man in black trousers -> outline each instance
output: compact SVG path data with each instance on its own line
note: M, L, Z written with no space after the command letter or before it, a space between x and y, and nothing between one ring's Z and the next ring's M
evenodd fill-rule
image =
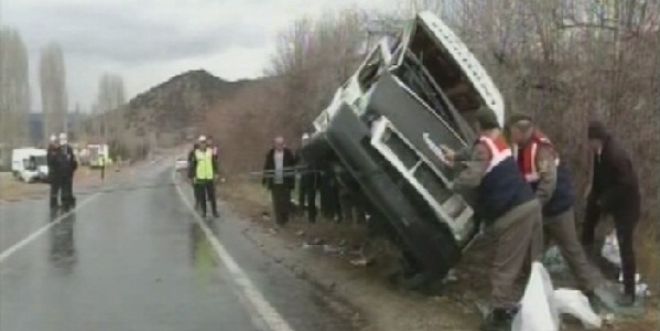
M321 182L320 173L314 163L307 161L300 152L297 159L298 163L303 172L300 177L299 188L299 203L301 210L306 211L307 213L307 218L309 223L316 223L317 209L316 198ZM302 143L301 150L309 141L309 136L306 132L302 137Z
M264 174L262 182L271 192L275 220L278 225L282 226L288 222L291 200L291 192L295 185L294 168L296 162L292 151L286 147L282 136L275 138L273 148L268 151L265 158L264 167Z
M620 249L624 287L624 294L617 302L623 306L631 306L635 303L636 281L636 271L633 236L635 227L640 217L640 194L638 178L629 155L621 144L614 139L601 122L594 121L589 124L588 135L590 148L593 155L593 174L591 190L587 203L586 218L583 229L582 242L588 251L594 252L594 232L602 214L608 214L613 216Z
M200 206L199 197L199 195L194 182L195 172L192 167L192 164L195 163L195 152L199 147L199 143L195 142L192 149L189 153L187 159L189 169L188 172L188 177L192 186L194 194L195 208L195 210L199 210Z
M213 217L218 218L219 216L215 192L215 185L218 175L218 167L217 158L213 155L213 151L207 144L207 140L205 136L200 136L198 140L198 146L195 150L189 166L189 177L193 178L194 187L201 209L202 217L206 217L207 211L207 206L206 202L210 200Z
M50 195L50 205L53 209L58 206L58 202L61 196L61 204L65 209L69 209L75 205L75 197L73 196L72 185L73 177L78 164L72 148L68 143L68 138L66 133L61 133L58 138L51 135L51 142L47 151L47 162L49 170L49 178L51 190Z

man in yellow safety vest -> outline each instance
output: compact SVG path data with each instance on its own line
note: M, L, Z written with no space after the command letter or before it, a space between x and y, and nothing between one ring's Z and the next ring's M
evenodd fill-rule
M208 146L206 136L200 136L198 140L198 146L195 150L189 164L189 177L193 180L195 195L200 204L202 216L206 218L207 210L207 200L210 200L212 211L214 217L219 217L215 195L215 182L218 176L218 169L217 158L214 154L212 149Z

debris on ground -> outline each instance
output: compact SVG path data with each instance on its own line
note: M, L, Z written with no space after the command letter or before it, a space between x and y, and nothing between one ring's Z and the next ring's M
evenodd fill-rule
M563 289L559 289L555 290L549 275L547 271L541 263L535 262L532 266L532 271L522 299L520 310L514 319L512 331L543 331L548 330L555 331L560 329L561 323L561 314L566 314L574 317L581 321L584 327L588 329L597 329L601 327L602 323L602 319L593 310L586 296L577 290Z
M547 250L543 257L542 262L546 268L551 274L562 273L568 271L568 267L557 245L553 245L550 249Z

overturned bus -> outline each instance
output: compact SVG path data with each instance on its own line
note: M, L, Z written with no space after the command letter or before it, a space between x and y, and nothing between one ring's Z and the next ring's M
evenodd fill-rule
M444 145L457 150L472 144L476 137L472 122L477 110L484 107L494 112L502 125L504 117L504 107L501 95L482 66L456 35L436 16L428 11L419 14L397 38L385 38L372 50L353 76L338 89L331 103L314 121L315 132L303 151L305 158L313 162L330 163L342 169L337 174L340 182L350 190L371 216L371 222L381 223L401 246L405 254L429 280L441 278L457 263L463 251L473 239L478 231L470 192L457 192L451 189L453 180L458 174L439 160L433 146Z

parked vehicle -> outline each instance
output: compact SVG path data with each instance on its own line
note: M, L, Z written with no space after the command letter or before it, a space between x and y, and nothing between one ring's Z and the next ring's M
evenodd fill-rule
M109 148L107 144L91 144L87 146L87 152L86 156L87 160L87 164L92 168L97 168L107 164L109 157Z
M29 147L27 148L20 148L12 150L12 172L16 178L26 182L44 181L48 181L48 167L46 158L47 152L46 150Z
M437 279L444 276L457 262L478 231L478 221L475 216L471 197L474 192L457 192L452 189L452 183L457 173L440 161L431 146L444 145L456 150L469 146L477 138L471 121L479 108L487 108L494 112L502 125L504 117L504 107L501 95L482 66L462 42L440 19L430 12L422 12L395 38L385 38L372 50L357 71L336 93L331 103L314 121L315 132L303 151L306 159L335 164L344 170L337 174L371 216L372 223L383 229L400 244L411 265L427 279Z

